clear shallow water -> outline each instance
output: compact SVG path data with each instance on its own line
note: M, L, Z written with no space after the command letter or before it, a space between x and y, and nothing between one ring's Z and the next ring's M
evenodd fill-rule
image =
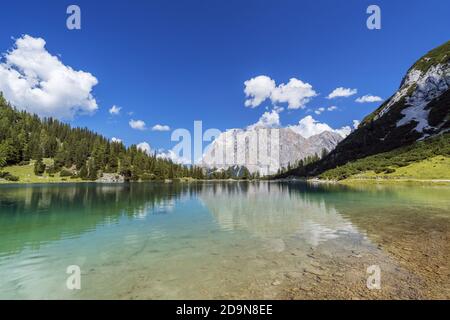
M0 186L0 298L27 299L115 299L316 298L450 298L450 187L366 186L355 188L341 186L307 185L303 183L231 183L101 185L91 184L31 186ZM66 267L77 264L82 270L82 290L71 291L66 288ZM382 290L367 290L367 266L378 264L382 271Z

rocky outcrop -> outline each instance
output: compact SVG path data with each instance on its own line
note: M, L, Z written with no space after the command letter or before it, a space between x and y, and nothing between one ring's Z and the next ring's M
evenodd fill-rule
M113 173L103 173L101 177L95 181L98 183L124 183L125 181L124 177L121 175L120 175Z

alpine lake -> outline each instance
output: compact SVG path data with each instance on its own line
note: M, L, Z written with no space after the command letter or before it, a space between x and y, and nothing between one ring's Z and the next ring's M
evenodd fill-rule
M450 186L384 185L363 185L351 186L298 182L217 182L101 184L0 185L0 299L450 299ZM74 289L67 285L70 266L78 266L80 271L80 289ZM378 287L370 287L373 267L378 271Z

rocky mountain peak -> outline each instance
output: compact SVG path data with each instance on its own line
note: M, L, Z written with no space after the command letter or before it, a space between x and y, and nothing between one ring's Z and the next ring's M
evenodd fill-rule
M366 118L362 123L365 125L378 120L390 113L398 114L396 123L396 127L401 127L406 125L415 124L411 129L420 134L418 138L425 138L448 128L448 107L439 107L439 109L446 109L447 115L443 112L438 112L444 115L440 122L432 121L437 119L433 114L435 103L430 106L430 103L439 101L442 96L444 102L450 86L450 40L441 46L431 51L417 61L408 71L401 83L399 90L377 110Z
M306 138L289 128L276 128L252 127L245 130L229 130L221 134L208 148L203 158L203 166L208 169L215 169L224 170L239 166L245 166L252 173L258 172L263 175L276 173L281 168L293 165L297 162L310 156L321 155L324 148L328 152L332 150L343 139L339 134L332 132L325 132Z

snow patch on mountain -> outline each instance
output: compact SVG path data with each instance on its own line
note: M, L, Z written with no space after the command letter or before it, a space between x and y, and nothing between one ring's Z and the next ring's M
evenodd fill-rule
M400 88L395 94L389 101L385 107L375 116L374 120L377 120L390 111L391 107L397 103L403 98L406 96L411 86L413 86L420 78L422 74L423 73L419 70L413 69L412 70L408 72L406 76L402 82Z
M406 105L409 106L400 112L405 116L397 122L397 127L410 123L412 121L416 121L417 123L415 130L422 133L426 129L430 129L428 121L429 111L426 107L432 100L437 98L449 89L450 77L450 64L439 64L431 67L423 76L420 72L414 72L408 81L408 89L413 84L417 85L414 91L409 97L406 97ZM413 83L410 79L416 80Z

